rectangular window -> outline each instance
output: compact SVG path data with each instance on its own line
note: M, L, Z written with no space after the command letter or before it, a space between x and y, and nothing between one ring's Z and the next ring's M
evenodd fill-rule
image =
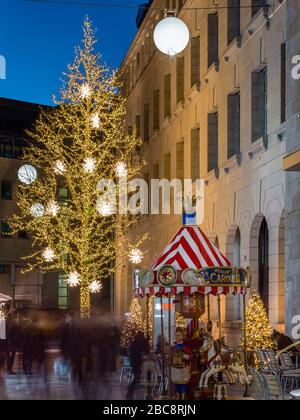
M14 158L17 159L21 159L23 158L24 148L22 146L18 145L15 144L14 147Z
M152 179L160 179L159 167L159 163L157 163L153 165L153 174Z
M150 129L149 125L150 115L149 104L147 103L145 104L144 105L144 141L149 141L150 137Z
M3 219L0 223L1 223L1 237L5 238L9 238L12 237L11 229L9 224L8 221L4 220Z
M69 193L68 188L64 187L62 187L58 189L58 194L59 202L62 203L66 203L69 198Z
M12 182L8 181L2 181L1 184L1 199L4 200L12 200Z
M191 40L191 88L195 85L199 86L200 82L200 37L192 37Z
M252 143L259 139L266 136L267 132L267 69L256 72L252 72L252 104L251 108L252 112Z
M153 98L153 129L155 130L159 130L160 128L160 93L159 89L155 90L154 89Z
M200 132L199 128L196 128L191 130L191 177L194 183L197 179L201 178L200 177Z
M11 265L5 265L1 264L0 267L0 275L10 274L11 271L10 266Z
M208 69L212 64L217 64L219 60L218 43L218 14L208 14Z
M227 35L227 39L228 45L236 38L240 35L240 0L228 0L227 19L228 24Z
M164 117L168 117L171 116L171 74L167 74L164 78Z
M140 115L138 115L140 114L136 115L135 120L135 126L136 134L137 138L140 138L141 134L141 128L140 119Z
M211 113L209 114L208 115L208 172L218 168L218 113Z
M7 158L13 158L13 140L9 138L1 138L0 141L0 156Z
M286 44L284 43L282 44L281 45L281 123L284 123L286 120Z
M164 178L168 180L171 180L171 155L172 154L168 153L164 155Z
M181 180L183 183L184 177L184 142L179 142L177 143L176 144L176 178Z
M67 278L66 274L62 273L60 273L58 277L58 308L62 310L67 309L68 309L68 291Z
M184 57L177 57L177 67L176 71L177 83L177 103L184 101Z
M228 146L227 155L228 159L240 153L240 93L235 93L237 94L232 94L227 97L228 108L227 112L228 124L227 122L228 130L227 136L228 140Z

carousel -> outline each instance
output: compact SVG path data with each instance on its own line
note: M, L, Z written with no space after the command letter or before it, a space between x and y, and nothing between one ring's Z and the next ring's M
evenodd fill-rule
M250 270L239 267L233 267L230 262L210 240L198 226L182 226L174 237L148 270L139 270L135 282L136 286L135 295L147 299L147 331L149 332L149 301L151 297L159 298L161 310L162 368L163 375L167 376L168 380L163 379L163 395L172 398L171 383L176 388L176 399L184 399L187 392L191 399L200 399L208 389L213 390L215 395L221 392L225 395L226 390L220 391L225 384L231 384L238 381L246 385L245 396L248 392L247 359L247 343L246 330L243 331L244 337L243 362L238 359L237 352L229 348L222 336L221 301L221 295L243 295L243 304L244 322L246 315L246 294L251 284L251 275ZM193 336L188 339L181 337L181 332L176 330L176 344L171 346L171 308L174 303L177 310L193 327ZM218 307L218 339L214 338L212 334L211 311L211 295L217 299ZM166 355L165 349L163 301L168 298L168 336L169 349ZM199 319L206 311L208 322L205 331L199 329ZM165 383L169 384L167 393Z

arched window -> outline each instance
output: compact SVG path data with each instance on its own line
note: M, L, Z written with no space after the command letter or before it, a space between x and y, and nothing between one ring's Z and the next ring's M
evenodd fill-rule
M267 223L265 218L264 218L261 225L260 229L259 238L259 277L258 281L259 293L262 299L267 310L269 310L269 232Z

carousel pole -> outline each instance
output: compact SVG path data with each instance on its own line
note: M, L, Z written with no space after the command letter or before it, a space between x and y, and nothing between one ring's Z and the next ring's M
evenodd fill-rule
M211 311L210 298L210 294L208 294L207 297L207 304L208 318L208 322L212 321L211 320Z
M221 297L222 296L218 295L218 322L219 326L218 324L219 330L219 339L223 338L222 337L222 329L221 320L222 322L221 317Z
M163 299L161 294L160 298L161 310L161 342L162 360L162 372L163 390L163 397L167 396L166 395L165 378L165 348L164 331L163 312Z
M171 332L171 327L172 329L171 322L171 294L169 294L168 297L168 331L169 349L168 368L168 395L170 400L172 396L171 393L171 360L172 346L171 339L172 341Z
M244 365L247 376L248 374L248 361L247 342L247 334L246 323L247 319L246 310L246 292L244 292L243 297L243 316L244 326L243 330L244 340ZM246 382L245 387L244 397L246 397L246 398L250 396L248 382L247 384Z
M146 306L146 333L147 337L146 337L149 343L150 343L150 335L149 330L150 332L149 323L149 309L150 299L149 295L147 295Z

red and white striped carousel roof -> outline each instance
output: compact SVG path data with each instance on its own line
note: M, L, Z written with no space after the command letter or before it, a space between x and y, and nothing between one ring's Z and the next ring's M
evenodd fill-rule
M157 271L164 266L170 265L178 271L182 271L188 268L193 269L198 269L217 266L220 267L228 267L232 264L207 237L198 226L183 226L177 233L153 264L151 268L152 271Z

